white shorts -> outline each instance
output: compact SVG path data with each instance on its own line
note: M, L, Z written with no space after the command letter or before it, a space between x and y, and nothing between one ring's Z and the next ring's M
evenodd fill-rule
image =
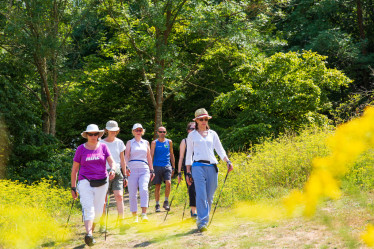
M105 199L106 194L108 189L108 182L100 187L91 187L88 180L84 179L79 181L78 180L77 189L80 196L80 202L82 206L84 220L93 220L95 223L99 221L100 217L102 216Z

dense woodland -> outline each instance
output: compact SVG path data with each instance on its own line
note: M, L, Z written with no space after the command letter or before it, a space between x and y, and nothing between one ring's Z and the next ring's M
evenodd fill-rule
M361 113L363 109L373 101L372 85L374 81L374 0L268 0L244 1L198 0L148 0L2 0L0 5L0 164L7 165L4 176L11 179L35 181L52 175L61 185L68 185L73 153L76 146L85 141L79 134L92 122L103 128L108 120L115 119L121 127L120 139L131 139L131 126L137 122L142 123L146 130L145 139L154 139L154 129L162 124L168 129L168 137L174 141L177 152L179 143L186 135L185 127L192 119L197 108L205 107L213 117L210 123L211 128L217 131L228 151L243 151L255 144L289 131L298 132L309 126L338 125Z

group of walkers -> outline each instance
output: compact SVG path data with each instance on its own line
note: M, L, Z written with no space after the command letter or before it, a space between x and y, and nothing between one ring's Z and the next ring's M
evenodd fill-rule
M157 129L158 138L150 143L142 138L146 130L138 123L133 125L132 130L133 138L124 145L123 141L117 138L120 129L115 121L111 120L107 122L105 130L100 130L96 124L90 124L81 134L88 141L78 147L74 156L71 174L71 190L73 199L77 199L79 192L86 232L84 240L87 245L91 246L95 244L93 233L96 224L101 223L100 232L105 230L103 219L105 212L105 201L108 191L112 191L115 197L121 230L127 229L129 225L124 222L123 189L128 186L130 210L133 216L133 222L139 222L137 196L139 190L141 213L140 218L143 223L148 221L147 212L149 197L148 187L150 182L155 183L155 212L161 212L160 199L161 182L165 181L165 198L161 205L165 210L170 211L169 197L171 186L171 179L175 170L175 160L172 141L166 138L166 128L162 126ZM191 217L196 218L197 227L200 232L207 230L214 193L217 187L218 179L217 159L214 154L214 149L222 160L226 161L229 173L234 167L229 160L216 132L209 128L208 121L212 118L205 109L201 108L195 112L195 118L187 126L188 137L182 140L180 146L180 155L178 165L178 185L182 180L182 170L187 184ZM105 139L100 138L106 133Z

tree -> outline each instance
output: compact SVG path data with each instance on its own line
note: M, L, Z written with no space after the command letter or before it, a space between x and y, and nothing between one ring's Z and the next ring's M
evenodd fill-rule
M103 9L109 12L107 20L116 30L116 35L107 45L104 49L110 54L127 53L132 62L131 67L141 71L143 76L143 83L147 88L155 112L154 125L155 130L163 123L163 105L166 100L185 89L186 83L199 71L202 58L218 41L228 40L242 44L248 41L251 31L248 24L249 20L259 13L251 12L250 4L239 1L196 1L178 0L156 1L133 1L119 2L111 0L103 2ZM262 0L255 6L265 5Z
M70 36L72 28L73 17L72 16L74 7L72 1L66 0L21 0L19 1L13 1L3 2L0 14L4 21L3 34L0 38L0 44L1 48L19 59L19 67L24 67L30 64L34 67L34 73L38 75L36 81L31 80L20 83L27 89L28 89L39 102L42 108L43 126L43 132L47 134L55 135L56 131L57 106L61 92L61 88L66 82L66 71L64 71L64 62L70 41Z
M326 57L308 51L300 53L293 52L283 53L278 53L264 60L253 65L245 65L241 72L241 83L235 84L235 90L221 95L216 99L213 105L216 112L235 119L235 124L227 130L224 142L230 147L236 149L241 149L243 145L247 148L252 143L259 142L259 138L278 134L287 130L297 131L308 125L322 125L327 123L327 114L331 104L329 97L333 93L340 90L340 87L346 86L352 81L340 71L335 69L327 69L326 64Z

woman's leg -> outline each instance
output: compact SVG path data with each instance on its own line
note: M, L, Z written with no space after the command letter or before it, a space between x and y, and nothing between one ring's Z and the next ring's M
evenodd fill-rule
M143 170L142 168L142 173L140 174L139 181L139 190L140 200L142 211L142 213L146 213L147 207L148 207L149 197L148 187L150 178L150 172L148 168L144 168Z
M91 235L92 235L92 229L93 221L95 216L94 205L94 194L93 189L90 185L88 181L89 180L80 180L78 183L78 189L77 187L80 197L80 202L82 207L84 223L85 223L86 234ZM102 211L102 207L101 205L101 209Z
M138 187L139 177L138 170L136 169L131 169L131 173L128 179L128 186L129 196L130 212L131 212L136 215L137 209L137 197Z
M214 194L217 188L218 180L218 174L215 169L216 168L208 166L204 168L206 168L207 182L207 198L209 210L209 214L211 209L214 197ZM208 218L209 220L209 217Z
M197 224L199 230L202 226L203 226L207 225L209 217L209 210L207 198L206 184L206 176L205 171L203 166L194 166L192 172L193 179L195 184L196 196L196 200L197 216L198 214L197 220Z

